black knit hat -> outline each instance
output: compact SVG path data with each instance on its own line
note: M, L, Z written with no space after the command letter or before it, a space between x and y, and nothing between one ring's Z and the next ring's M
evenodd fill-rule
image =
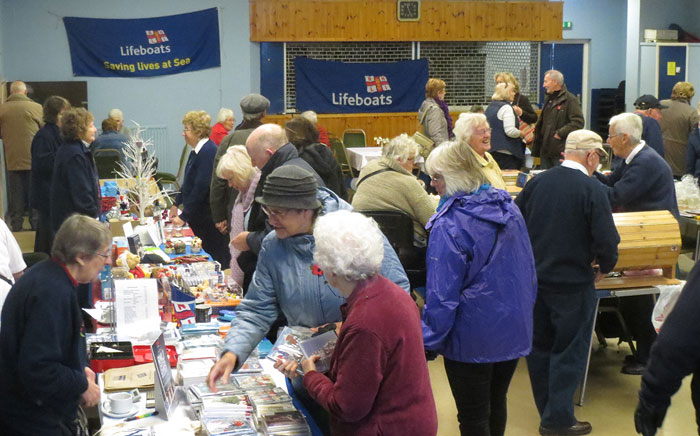
M262 205L287 208L292 209L316 209L322 206L317 197L317 182L314 176L306 170L295 165L284 165L274 170L266 178L263 189L263 195L255 198L255 200Z

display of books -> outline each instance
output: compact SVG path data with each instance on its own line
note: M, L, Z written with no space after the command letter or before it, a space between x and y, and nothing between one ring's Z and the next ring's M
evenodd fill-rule
M202 423L207 435L212 436L237 435L249 435L254 436L258 434L248 419L239 419L234 417L214 416L204 416L202 419Z
M205 381L209 371L215 362L213 359L197 359L195 360L180 360L178 363L178 376L179 376L183 386L188 386L197 383L202 383Z
M320 359L315 362L317 372L326 373L330 368L330 362L337 340L337 336L335 331L328 331L318 336L313 336L300 342L299 346L305 358L309 358L314 355L320 356Z
M261 426L267 435L311 435L309 427L303 415L298 411L292 412L283 412L270 415L266 415L260 419Z
M244 391L248 391L258 389L274 388L276 385L274 381L270 375L264 374L253 374L249 375L236 375L234 378L239 388Z
M210 396L202 399L202 407L204 415L211 414L216 414L230 416L249 416L252 411L252 408L246 394L239 394L237 395Z
M278 387L267 389L262 389L248 392L248 396L252 405L257 406L268 404L291 402L292 400L288 393L283 388Z

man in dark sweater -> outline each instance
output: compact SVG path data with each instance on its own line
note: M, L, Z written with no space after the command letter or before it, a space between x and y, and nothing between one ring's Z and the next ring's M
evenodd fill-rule
M535 402L541 417L540 435L579 435L591 433L591 423L578 421L574 415L573 396L585 368L596 302L594 284L603 274L612 270L617 260L617 246L619 238L612 216L610 205L600 184L590 177L605 154L600 136L588 130L578 130L569 134L566 141L565 161L561 165L538 175L527 184L515 201L520 208L527 224L534 255L538 281L538 292L533 315L533 347L527 361Z
M697 374L700 370L700 343L697 339L700 335L700 323L697 318L700 311L700 263L697 263L691 272L688 280L673 310L666 319L652 349L649 360L642 376L641 389L639 393L639 402L635 415L636 431L646 436L653 436L663 421L671 398L678 390L684 377L691 373L694 373L691 385L691 397L696 410L696 422L700 428L700 378Z
M614 116L610 121L608 140L615 154L623 160L622 164L609 176L598 173L594 173L607 191L609 200L614 212L631 212L661 210L667 210L678 219L679 213L671 168L663 158L641 140L642 122L638 114L625 113ZM640 375L649 356L650 347L657 335L650 321L655 299L650 295L624 297L620 302L620 310L632 335L637 340L637 355L627 358L622 370L624 374Z

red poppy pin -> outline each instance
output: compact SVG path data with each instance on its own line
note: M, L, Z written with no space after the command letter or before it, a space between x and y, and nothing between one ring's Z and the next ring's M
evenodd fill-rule
M557 108L557 110L561 110L561 105L558 105Z
M312 268L312 274L318 276L322 276L323 274L323 272L318 265L319 264L313 264L311 270Z

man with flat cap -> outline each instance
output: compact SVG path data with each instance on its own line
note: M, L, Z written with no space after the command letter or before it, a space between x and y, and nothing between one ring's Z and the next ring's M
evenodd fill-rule
M641 117L642 123L642 135L641 139L664 158L664 149L663 138L660 125L658 120L662 119L661 109L665 109L668 107L661 104L655 96L651 95L641 95L634 103L636 114Z
M228 135L222 141L218 148L214 159L212 175L210 186L210 206L212 213L212 217L216 227L221 233L226 234L229 228L232 208L238 193L234 188L230 187L225 179L217 178L216 169L221 158L232 145L244 145L247 139L254 130L263 124L261 120L265 115L270 103L267 98L259 94L249 94L240 99L240 105L243 115L243 121Z
M255 197L274 230L263 239L255 273L247 293L238 307L225 341L224 350L209 374L207 381L213 391L216 380L227 380L233 370L239 368L267 332L279 315L285 315L289 326L317 327L342 320L340 308L345 299L330 287L317 265L313 263L314 238L312 232L315 220L318 216L341 209L352 210L351 206L327 188L319 188L315 177L309 172L295 165L285 165L274 170L265 180L262 196ZM409 282L396 254L386 238L384 238L384 255L381 274L409 292Z
M565 159L562 164L536 176L528 182L514 202L520 207L525 219L533 250L538 281L538 290L533 315L533 348L527 359L533 394L541 419L539 430L540 435L582 435L592 432L591 423L578 421L574 415L573 396L585 368L596 303L594 283L616 265L619 239L608 200L600 184L591 176L606 153L603 148L601 136L591 131L582 129L571 132L567 137L565 145Z

